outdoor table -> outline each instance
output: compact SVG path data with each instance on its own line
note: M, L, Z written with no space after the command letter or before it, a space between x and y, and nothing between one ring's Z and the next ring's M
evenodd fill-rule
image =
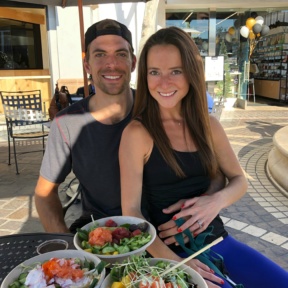
M60 239L64 240L68 242L68 249L76 249L73 243L74 234L42 233L26 233L22 234L16 234L4 236L0 236L0 285L9 272L12 270L18 265L26 260L38 255L36 250L39 245L45 241L55 239Z

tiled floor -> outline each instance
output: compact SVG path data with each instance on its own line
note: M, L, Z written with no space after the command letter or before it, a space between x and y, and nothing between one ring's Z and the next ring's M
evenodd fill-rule
M287 191L280 192L271 182L267 175L266 166L267 157L272 145L272 139L275 132L279 129L288 124L288 107L266 106L248 106L247 110L235 109L222 111L221 122L226 132L234 150L247 176L249 183L248 191L244 197L236 203L222 211L221 216L225 223L229 233L239 240L253 247L263 253L283 267L288 270L288 202ZM0 132L0 211L0 235L25 232L43 231L34 205L33 194L37 179L41 160L41 153L25 154L20 157L20 175L15 175L15 165L7 166L6 141L5 134ZM75 204L68 211L66 219L69 224L80 214L80 204ZM72 179L72 175L61 186L60 198L66 201L65 191L67 183ZM27 149L30 143L26 143L21 149Z

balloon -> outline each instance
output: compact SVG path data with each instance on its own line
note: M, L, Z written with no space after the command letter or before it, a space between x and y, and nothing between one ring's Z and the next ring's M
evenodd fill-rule
M245 37L243 38L248 38L250 30L249 32L249 30L246 26L242 26L240 29L240 32L241 36Z
M232 36L228 33L226 33L225 38L225 39L227 42L231 42L232 40Z
M254 18L250 17L246 20L246 25L249 30L252 30L252 28L256 22L256 20Z
M205 40L202 44L202 47L204 51L207 51L208 49L208 44Z
M262 29L262 25L258 24L260 23L255 23L253 27L252 26L252 31L256 34L260 33Z
M268 34L270 30L270 28L266 25L262 25L262 29L260 33L262 37L263 36L264 36Z
M255 39L255 35L253 31L249 31L249 39Z
M261 16L257 16L255 19L256 23L261 24L259 25L263 25L264 21L264 18Z
M234 22L234 27L239 28L240 24L240 22L237 18Z
M228 32L230 35L234 35L235 33L236 32L234 27L230 27L228 30Z

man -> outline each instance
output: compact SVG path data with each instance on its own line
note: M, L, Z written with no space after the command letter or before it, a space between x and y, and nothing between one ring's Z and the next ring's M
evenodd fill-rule
M136 58L133 52L132 38L131 33L125 25L113 20L106 19L92 25L85 34L86 55L84 65L87 73L91 75L98 95L89 96L60 112L52 123L37 185L35 189L35 197L36 207L46 232L75 232L76 227L80 227L91 221L91 213L95 219L115 215L121 215L120 186L120 175L118 161L118 151L121 135L124 128L130 120L133 103L133 93L129 86L131 75L135 68ZM82 192L82 204L83 216L75 222L69 230L63 219L62 206L58 196L58 185L63 182L72 169L81 184Z

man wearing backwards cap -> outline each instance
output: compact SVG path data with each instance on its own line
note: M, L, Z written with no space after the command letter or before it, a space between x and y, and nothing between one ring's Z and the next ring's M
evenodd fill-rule
M91 221L91 214L96 219L122 214L121 209L120 176L118 157L118 152L121 135L123 130L130 120L133 103L133 92L130 87L130 79L136 65L131 33L126 26L114 20L106 19L92 25L85 33L85 45L86 55L84 61L84 66L87 73L92 75L93 82L95 86L96 94L87 97L59 112L52 122L44 156L40 170L40 175L35 190L35 201L37 210L45 231L59 233L76 232L76 227L80 228ZM70 231L64 221L61 203L58 194L58 188L72 170L81 184L82 190L81 196L82 208L82 216L71 225ZM194 267L206 278L219 282L217 277L212 274L207 266L195 260L198 267ZM176 203L173 208L179 210L181 205ZM174 235L171 230L167 230L169 235Z

